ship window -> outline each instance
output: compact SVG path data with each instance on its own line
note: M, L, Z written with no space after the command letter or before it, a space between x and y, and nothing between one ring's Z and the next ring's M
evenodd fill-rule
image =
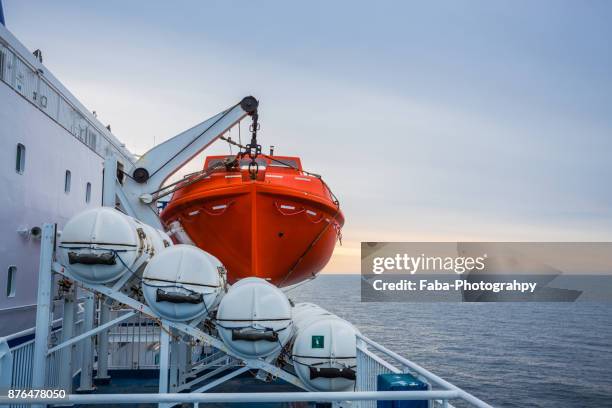
M16 162L16 172L20 174L23 174L25 167L25 159L26 149L24 145L20 143L18 145L17 143Z
M13 297L15 296L16 288L16 279L17 267L15 266L9 266L8 271L7 281L6 296L9 297Z
M65 193L69 193L71 188L71 174L70 170L66 170L65 175L65 184L64 189Z
M0 49L0 80L4 80L4 76L5 56L4 52Z
M86 192L85 199L86 203L89 203L91 199L91 183L88 182L86 185Z

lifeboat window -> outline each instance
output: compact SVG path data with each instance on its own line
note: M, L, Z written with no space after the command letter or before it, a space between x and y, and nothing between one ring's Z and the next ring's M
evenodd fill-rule
M65 182L64 189L65 193L69 193L71 188L71 172L70 170L66 170L65 175Z
M223 162L224 159L220 158L221 159L212 159L208 162L207 167L207 169L211 169L210 168L215 166L222 162Z
M273 161L271 158L269 166L274 167L292 168L299 169L299 167L297 161L293 159L279 158L275 158Z
M20 143L18 145L17 143L16 160L16 172L20 174L23 174L25 167L25 159L26 149L24 145Z
M212 167L217 165L227 159L231 159L230 160L234 159L235 156L226 156L226 157L210 159L207 164L206 167L206 169L208 169Z
M91 197L91 184L89 181L86 185L86 190L85 201L86 203L90 203Z
M242 159L241 161L240 159L240 164L241 170L248 170L249 164L251 161L251 159ZM267 161L264 159L256 159L256 161L258 165L259 170L261 170L265 169L267 165Z
M6 294L7 297L13 297L15 296L16 288L16 279L17 267L15 266L9 266L8 271L7 281Z

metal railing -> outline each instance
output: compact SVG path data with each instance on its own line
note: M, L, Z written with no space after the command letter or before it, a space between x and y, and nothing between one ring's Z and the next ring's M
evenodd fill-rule
M160 328L157 321L138 312L132 317L109 329L109 340L108 367L114 370L130 370L159 369L159 354ZM14 389L29 389L32 385L32 372L34 353L34 338L28 339L35 334L35 327L1 338L9 344L18 340L19 344L10 347L12 358L12 378L10 386ZM71 390L72 384L62 380L60 366L68 364L72 367L70 379L79 374L82 365L84 341L92 341L89 337L76 342L72 345L52 352L47 356L46 385L51 388L57 388ZM219 359L218 350L207 345L199 345L194 347L186 374L192 374L188 370L198 371L200 366L215 367L230 363L230 359ZM62 342L62 318L53 321L53 328L50 338L50 348ZM77 337L83 333L82 309L78 314L78 319L75 323L72 337ZM111 317L115 318L126 312L126 309L111 311ZM216 358L218 363L209 364ZM20 343L19 339L27 339Z
M11 349L5 339L0 339L0 369L10 368L14 378L9 382L11 386L18 383L41 389L60 388L68 391L68 399L19 399L20 404L110 403L114 404L154 402L161 404L173 403L228 402L332 402L351 401L350 406L370 407L378 400L427 400L431 408L450 407L449 401L460 400L475 408L490 408L488 404L392 351L360 334L356 334L356 375L355 392L209 393L203 392L250 370L255 370L257 379L280 378L299 388L308 389L306 385L290 372L274 364L274 355L264 359L244 358L232 353L222 341L206 328L198 329L196 320L192 325L156 318L144 317L155 315L149 307L122 293L106 286L81 282L84 297L79 299L77 290L65 290L62 329L50 330L51 310L39 303L37 314L36 338ZM91 374L94 369L94 355L92 351L92 336L106 333L115 325L108 337L113 346L110 354L117 353L123 347L127 347L125 355L118 354L121 361L132 369L158 365L147 360L148 352L154 350L159 338L159 392L155 394L112 394L72 395L72 381L75 371L63 362L62 353L67 353L81 370L80 381L81 390L92 391ZM51 303L50 292L53 271L72 278L61 264L52 264L54 224L44 224L43 231L39 280L39 302ZM385 373L410 373L430 386L427 391L378 391L376 383L379 375ZM96 291L131 309L127 311L118 310L119 316L94 328L94 295ZM189 348L197 350L197 343L211 346L210 350L194 354ZM0 404L12 404L18 401L2 397ZM233 368L231 372L215 379L211 377ZM78 300L82 300L85 306L77 313ZM189 395L175 392L193 390ZM194 380L186 381L193 374L197 375ZM155 325L161 326L162 330L156 329ZM210 379L205 385L200 382Z
M173 404L192 404L195 408L201 403L276 403L299 402L334 402L338 403L391 400L425 400L433 398L449 400L458 397L459 393L455 391L414 391L410 392L398 391L328 392L281 392L249 393L192 393L188 394L178 393L154 394L105 394L85 395L73 394L64 399L40 399L30 398L21 400L26 404L111 404L116 405L142 403ZM13 402L5 397L0 397L0 405Z
M143 369L155 369L159 367L159 352L160 330L159 325L152 319L140 314L136 315L117 325L110 329L108 336L109 346L108 367L115 370L122 369L130 369L134 370ZM128 310L115 310L111 312L111 319L115 318Z
M428 392L433 393L427 398L422 398L429 400L432 408L442 407L447 408L453 407L448 401L453 400L461 400L474 407L481 408L490 408L492 406L434 374L424 368L360 334L357 334L357 377L356 390L361 391L373 391L377 389L376 381L379 374L394 373L410 373L422 381L430 385L433 390ZM433 388L456 393L453 397L443 398L432 397L438 390ZM363 401L360 407L375 407L375 401Z
M368 349L366 339L358 335L357 340L357 350L356 354L357 360L357 365L356 384L355 389L358 391L377 391L377 379L379 374L400 373L402 371L391 364ZM376 401L362 401L360 406L364 408L376 408Z
M24 399L19 401L20 405L9 405L15 407L38 403L111 404L144 403L190 403L197 407L199 403L250 402L254 403L295 402L351 402L351 406L368 407L376 407L376 401L385 400L429 400L431 408L452 408L450 400L461 400L476 408L491 408L489 405L414 363L366 337L357 334L357 375L355 392L226 393L107 394L85 395L70 394L67 400L45 401L34 399ZM124 350L122 356L141 356L141 349L155 343L159 335L159 328L151 329L153 320L140 315L136 315L111 331L109 338L119 349L129 343L141 343L132 350ZM31 386L31 374L34 340L30 340L12 348L13 360L13 388L26 389ZM377 391L377 375L387 373L409 373L432 386L429 391ZM49 355L47 383L49 388L62 388L63 384L59 383L59 367L61 360L61 350ZM134 361L138 362L137 367L144 368L158 367L149 360L144 363L130 357L120 365L116 359L112 366L118 369L135 367ZM207 363L218 356L211 349L209 353L201 352L194 366ZM72 347L73 362L77 363L81 353L80 341ZM17 402L0 398L0 405ZM61 328L54 332L55 337L60 338ZM73 366L80 367L80 363Z
M16 389L26 389L32 387L32 373L35 339L32 338L10 348L12 356L12 375L11 388ZM60 388L65 385L60 383L60 368L64 361L73 361L72 367L76 367L72 374L73 376L78 374L78 370L82 356L82 342L78 342L71 348L63 350L50 354L47 359L47 367L46 384L52 388ZM34 334L36 328L31 328L21 332L15 333L2 339L7 342L20 339ZM61 327L62 319L56 319L53 323L54 329L51 336L54 343L58 342L61 337L62 329ZM81 334L82 330L82 318L75 323L75 336ZM73 353L70 360L65 357L67 352Z

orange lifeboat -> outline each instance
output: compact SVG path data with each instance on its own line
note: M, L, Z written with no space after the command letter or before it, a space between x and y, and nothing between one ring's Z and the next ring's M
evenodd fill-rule
M226 267L230 284L245 277L259 277L279 286L288 286L313 277L328 263L344 222L344 217L334 196L320 177L303 171L299 157L259 156L255 167L248 156L209 156L205 161L204 172L185 178L183 187L177 190L161 215L161 219L167 226L177 220L194 243L202 249L216 256Z

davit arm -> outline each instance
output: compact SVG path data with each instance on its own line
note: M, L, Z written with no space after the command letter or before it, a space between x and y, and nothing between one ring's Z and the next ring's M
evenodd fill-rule
M205 149L224 133L248 115L257 114L258 101L253 96L246 96L241 102L197 125L156 146L139 158L132 169L127 170L131 176L125 178L123 185L116 183L116 194L122 206L128 214L156 228L161 228L161 224L156 212L151 206L151 194L161 188L163 183L172 175L199 153Z

